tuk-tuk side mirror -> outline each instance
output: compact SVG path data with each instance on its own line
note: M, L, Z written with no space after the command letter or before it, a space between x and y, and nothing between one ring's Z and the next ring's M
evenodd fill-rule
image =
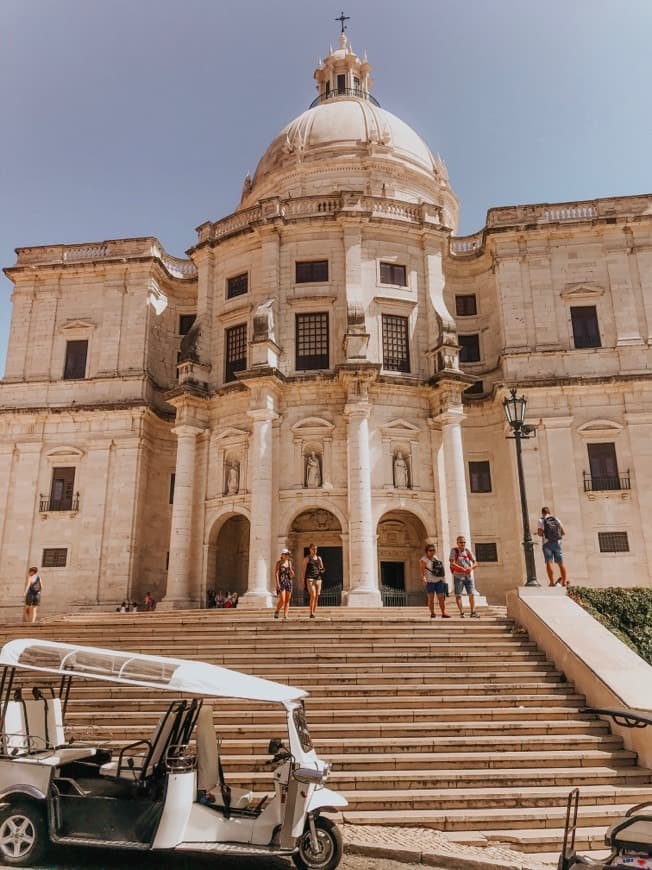
M283 747L282 741L277 738L273 738L269 740L268 751L269 754L276 755Z

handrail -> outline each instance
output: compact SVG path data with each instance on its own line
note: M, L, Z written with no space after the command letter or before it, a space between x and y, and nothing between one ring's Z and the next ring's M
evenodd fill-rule
M78 492L71 497L52 498L41 494L39 511L40 513L66 511L71 511L75 512L79 510L79 503L80 497Z
M328 92L324 92L313 100L309 107L311 109L320 104L339 97L353 97L366 100L370 102L375 106L379 108L381 107L377 99L368 92L360 88L338 88Z
M593 475L588 471L583 471L584 492L604 491L610 491L631 490L631 479L630 472L628 469L624 474L618 475L611 475L597 476Z

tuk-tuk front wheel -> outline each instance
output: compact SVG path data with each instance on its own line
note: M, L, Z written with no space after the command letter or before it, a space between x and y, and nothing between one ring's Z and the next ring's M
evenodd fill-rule
M26 801L3 807L0 811L0 863L6 866L24 867L33 865L38 862L43 855L47 846L47 834L44 816L41 810L36 804Z
M334 870L340 863L343 852L343 844L342 835L337 825L329 819L319 816L315 821L315 825L318 844L318 848L314 850L310 831L307 827L298 844L298 852L294 854L293 859L296 866L301 870Z

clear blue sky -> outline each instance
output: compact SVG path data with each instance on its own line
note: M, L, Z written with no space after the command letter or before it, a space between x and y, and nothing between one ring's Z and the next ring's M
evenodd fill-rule
M228 215L237 205L245 172L251 170L275 134L310 103L315 94L312 73L320 56L337 43L341 4L315 0L0 0L0 266L12 265L15 247L155 235L177 257L194 242L196 225ZM651 192L652 114L650 110L652 1L646 0L346 0L349 33L355 52L368 51L380 104L412 125L447 163L452 184L462 203L461 235L482 228L488 207L528 202L559 201ZM0 277L0 370L4 360L10 313L10 281Z

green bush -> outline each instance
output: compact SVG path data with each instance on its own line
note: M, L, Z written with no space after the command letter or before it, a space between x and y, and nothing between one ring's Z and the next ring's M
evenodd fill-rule
M568 594L583 608L621 640L629 646L651 665L652 663L652 589L639 587L628 589L611 587L605 588L569 587Z

